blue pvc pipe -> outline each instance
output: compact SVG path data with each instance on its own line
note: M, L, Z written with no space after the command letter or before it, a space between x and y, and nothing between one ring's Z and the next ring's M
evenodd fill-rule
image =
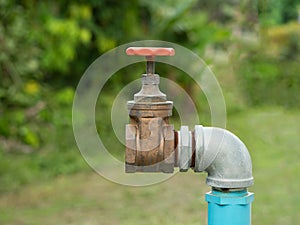
M254 199L254 194L249 192L245 188L244 190L229 192L224 192L213 190L206 194L206 200L208 203L208 225L251 225L251 203Z

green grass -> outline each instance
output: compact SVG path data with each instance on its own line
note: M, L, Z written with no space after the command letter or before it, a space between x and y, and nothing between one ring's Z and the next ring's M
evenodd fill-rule
M251 190L256 193L255 201L253 205L253 224L294 224L300 221L300 216L299 212L300 204L300 197L298 193L300 186L299 176L300 172L299 162L300 158L299 144L300 122L300 111L296 110L290 111L279 108L275 109L266 108L262 109L255 109L234 117L229 117L228 126L244 140L249 149L253 163L253 171L255 178L255 184Z
M205 174L195 174L191 172L177 174L172 178L162 183L147 187L137 188L121 186L110 182L90 171L66 176L60 176L54 179L45 179L28 184L21 189L17 189L0 196L0 224L12 225L58 224L105 224L109 225L152 224L206 224L207 205L204 199L204 195L210 188L205 185ZM252 225L271 225L296 224L300 219L299 209L300 205L300 196L297 191L300 189L299 168L300 153L298 144L300 129L300 110L288 110L280 108L260 108L237 112L229 117L227 123L228 129L237 134L246 144L252 157L255 185L249 189L256 194L252 209Z

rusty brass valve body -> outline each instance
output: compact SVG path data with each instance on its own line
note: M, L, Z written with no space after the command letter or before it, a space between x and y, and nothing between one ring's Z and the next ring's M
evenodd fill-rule
M126 124L126 172L159 172L172 173L174 169L175 159L174 142L174 126L169 123L169 118L172 114L173 102L166 100L166 95L159 90L159 75L154 74L154 55L174 55L174 50L169 48L128 48L126 52L129 55L141 55L146 56L147 62L147 74L142 75L142 88L140 92L134 95L134 100L127 103L130 119L130 124Z

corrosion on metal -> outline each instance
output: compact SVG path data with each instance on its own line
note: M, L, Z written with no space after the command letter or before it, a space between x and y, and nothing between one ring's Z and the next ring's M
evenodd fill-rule
M172 102L165 101L162 105L161 102L154 102L136 103L132 101L128 101L128 107L130 119L130 123L126 127L126 172L161 172L172 173L174 168L174 129L173 125L169 124L168 119L172 112Z
M134 100L127 102L127 105L131 123L126 126L126 172L158 172L173 173L175 161L174 140L174 126L169 123L169 118L172 114L173 102L167 100L166 95L159 90L159 75L155 74L155 56L169 56L174 55L174 49L170 48L157 48L153 47L149 48L145 47L131 47L126 50L127 55L138 55L146 57L147 63L146 74L142 74L142 87L140 91L134 95Z

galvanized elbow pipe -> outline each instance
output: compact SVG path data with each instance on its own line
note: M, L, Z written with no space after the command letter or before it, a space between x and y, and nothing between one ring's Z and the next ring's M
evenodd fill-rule
M194 131L195 132L188 131L188 126L182 126L180 130L177 133L178 144L177 145L177 165L181 172L187 171L189 167L193 167L195 172L201 172L205 171L208 173L207 184L215 188L225 188L229 189L238 188L246 188L253 185L252 166L250 155L246 147L239 138L227 130L221 128L211 127L204 127L200 125L196 125Z
M204 127L197 125L194 132L195 144L195 161L194 172L200 172L205 171L208 173L207 182L208 185L216 188L245 188L253 185L252 168L252 162L248 150L242 141L232 133L224 129L212 127Z

